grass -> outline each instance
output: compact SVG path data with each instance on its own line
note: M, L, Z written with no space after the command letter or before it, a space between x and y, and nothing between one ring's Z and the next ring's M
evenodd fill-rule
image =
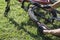
M33 23L32 21L29 19L28 13L26 12L20 7L20 3L17 0L14 0L15 1L11 0L11 2L10 2L10 8L12 9L9 11L8 15L7 15L8 17L4 17L4 11L5 11L6 3L5 0L0 0L0 40L60 40L60 38L55 36L53 36L54 35L48 34L48 35L40 35L40 36L37 34L37 27L36 24ZM60 22L55 22L56 25L54 27L56 27L56 25L59 25L60 24ZM49 24L49 25L47 24L48 26L50 26L51 28L54 28L52 27L53 25ZM57 23L57 24L56 23Z

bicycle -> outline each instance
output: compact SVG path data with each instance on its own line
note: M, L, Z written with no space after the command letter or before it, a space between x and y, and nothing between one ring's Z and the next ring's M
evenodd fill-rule
M50 5L44 5L44 2L42 7L41 4L37 2L35 2L35 3L27 0L22 2L22 6L21 6L25 11L26 9L28 13L30 18L35 22L38 24L36 25L38 25L38 29L39 33L42 33L41 29L42 30L39 26L45 26L45 27L47 26L43 23L42 23L39 21L38 20L36 16L38 16L44 19L45 19L45 22L46 20L49 24L49 22L53 24L55 20L59 20L60 22L60 18L57 18L57 13L60 14L60 11L57 10L52 8ZM45 18L45 14L43 15L40 13L38 12L37 14L37 8L39 12L39 9L44 9L42 10L46 11L47 14L51 15L50 16L50 18ZM27 7L24 6L24 2L30 2L30 5L29 3ZM55 11L50 12L52 11L46 10L48 9L50 8ZM37 22L41 23L39 25ZM20 2L21 2L21 1L20 0ZM47 4L47 3L46 2L46 4ZM49 3L48 2L48 4L49 4ZM31 5L33 6L30 6ZM47 13L47 12L48 12L49 13Z

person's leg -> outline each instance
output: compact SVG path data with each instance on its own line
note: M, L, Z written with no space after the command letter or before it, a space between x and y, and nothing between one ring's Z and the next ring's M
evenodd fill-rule
M55 29L51 30L43 30L43 33L46 34L51 34L55 35L60 36L60 29Z
M54 8L56 8L60 7L60 0L56 0L58 1L51 5L53 6L50 7Z

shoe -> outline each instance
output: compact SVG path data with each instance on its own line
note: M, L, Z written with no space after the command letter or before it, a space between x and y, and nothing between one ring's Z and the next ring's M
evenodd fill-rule
M38 34L44 34L43 31L43 30L47 30L48 29L47 26L42 23L38 22L37 25L38 23Z
M38 24L37 22L38 26L44 30L48 29L46 25L42 23L38 22Z

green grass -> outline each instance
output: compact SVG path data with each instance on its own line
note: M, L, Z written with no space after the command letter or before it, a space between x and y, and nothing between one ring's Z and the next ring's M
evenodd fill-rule
M37 28L36 24L33 23L29 18L28 13L23 10L20 6L20 3L16 0L12 1L14 0L11 0L10 4L11 10L9 12L8 17L4 17L4 13L6 5L6 4L5 0L0 0L0 40L60 40L60 38L52 35L50 34L44 36L44 35L39 36L37 33ZM55 22L56 25L58 25L60 24L60 22ZM49 27L53 28L51 24L47 25L49 24L46 25L51 26ZM57 23L58 24L56 24L56 23Z

